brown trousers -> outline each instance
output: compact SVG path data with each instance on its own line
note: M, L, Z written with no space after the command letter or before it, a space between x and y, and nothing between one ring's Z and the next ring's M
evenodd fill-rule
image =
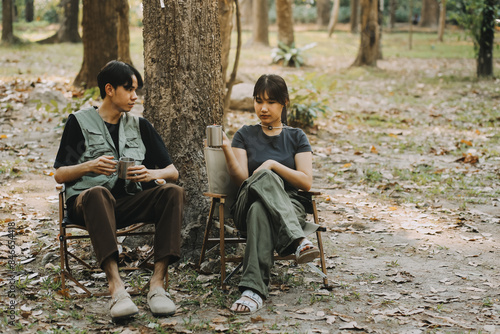
M166 184L142 191L132 196L127 196L116 200L109 190L100 186L90 188L79 194L75 201L74 208L75 219L86 226L98 261L100 265L110 256L118 257L118 249L116 233L117 228L122 228L140 222L155 223L154 250L154 262L169 256L169 265L180 258L181 234L181 229L185 196L183 188L173 184Z

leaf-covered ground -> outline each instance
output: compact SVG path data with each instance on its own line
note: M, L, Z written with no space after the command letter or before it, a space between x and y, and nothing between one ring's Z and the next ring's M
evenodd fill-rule
M179 308L174 317L157 319L151 316L143 296L133 297L141 312L133 321L113 325L107 312L108 297L69 299L60 293L56 194L52 166L61 132L62 112L72 97L83 97L69 83L79 65L61 63L60 68L43 55L29 64L30 49L15 50L2 60L2 66L12 65L19 71L17 76L5 71L0 80L0 247L2 302L1 332L80 333L114 332L137 333L203 333L207 332L252 333L500 333L500 272L498 268L500 251L499 166L500 80L474 80L475 60L460 58L405 58L390 56L379 62L378 69L348 68L353 59L351 47L345 47L338 57L319 54L309 58L307 67L290 70L268 64L259 57L244 56L239 75L252 83L257 73L274 72L282 74L291 85L301 85L304 79L314 82L332 110L319 118L309 135L314 151L314 187L324 194L318 199L321 223L328 229L323 235L330 287L325 289L320 278L307 267L284 262L277 263L273 272L271 296L261 311L252 316L235 316L227 310L238 295L236 288L238 275L232 280L229 293L220 291L218 274L199 275L192 261L186 260L170 270L170 292ZM226 129L229 133L254 120L252 113L233 111L227 115ZM87 274L75 266L83 281L98 291L106 290L102 274ZM129 288L142 287L150 274L146 270L123 274ZM11 240L15 243L15 268L8 269ZM141 254L147 247L136 250L124 247L124 254ZM77 251L91 253L79 244L72 244ZM47 75L33 74L41 67L46 67ZM500 65L496 59L497 74Z

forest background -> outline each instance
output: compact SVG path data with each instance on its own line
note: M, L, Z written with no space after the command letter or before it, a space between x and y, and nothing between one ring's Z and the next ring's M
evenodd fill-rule
M280 262L273 273L272 296L259 316L233 316L226 309L236 297L237 275L228 294L219 291L217 271L203 275L194 270L194 260L187 258L171 271L170 291L180 308L173 318L156 319L149 314L141 296L136 297L142 313L136 320L118 327L110 322L106 308L107 298L69 299L59 292L57 220L52 164L66 115L85 103L99 103L94 90L85 90L72 85L82 65L82 44L63 43L50 45L34 43L58 32L61 9L56 2L35 1L34 22L24 21L23 1L17 1L18 18L13 30L22 43L0 45L0 154L2 260L6 273L15 278L15 299L4 298L2 330L26 332L286 332L442 332L497 332L500 314L498 256L499 249L498 135L500 84L493 76L479 80L476 75L476 55L471 37L452 17L455 7L447 5L449 15L443 42L439 41L436 24L425 28L407 22L421 11L421 1L414 1L411 16L408 2L399 2L394 28L390 24L385 3L382 42L383 57L377 61L377 66L351 67L359 51L360 33L351 31L349 1L339 1L338 22L333 34L328 38L328 21L319 24L316 5L296 0L294 8L296 48L315 42L315 46L303 51L304 65L289 68L272 62L278 39L274 1L269 1L269 46L251 47L252 23L243 23L241 56L235 85L252 84L261 73L273 72L285 76L294 99L318 116L306 128L314 150L314 187L323 193L319 204L321 221L327 228L325 239L330 290L322 288L320 278L307 269ZM140 1L130 1L130 53L132 62L144 73L145 68ZM243 108L227 108L222 119L229 134L257 119ZM16 223L16 268L7 268L9 225ZM82 280L97 290L106 288L102 276L82 272ZM148 271L130 274L125 278L131 288L146 284ZM233 29L229 60L235 59L237 35ZM499 69L497 37L494 49L494 73ZM148 249L126 247L124 254L140 254ZM14 301L15 322L11 324L8 303ZM3 279L0 285L7 290L10 281ZM203 179L199 193L207 189ZM409 31L414 31L410 50Z

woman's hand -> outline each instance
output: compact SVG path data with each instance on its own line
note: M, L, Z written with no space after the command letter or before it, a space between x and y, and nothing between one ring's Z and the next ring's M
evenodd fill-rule
M272 160L270 159L261 164L254 172L255 173L259 171L260 170L267 169L272 171L275 166L276 166L277 162L274 160Z
M231 140L229 140L229 139L224 131L222 132L223 136L223 141L222 146L223 150L225 148L230 148L231 146Z

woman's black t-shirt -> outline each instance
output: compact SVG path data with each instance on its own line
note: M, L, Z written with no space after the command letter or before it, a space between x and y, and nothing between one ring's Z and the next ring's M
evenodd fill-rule
M302 129L285 126L279 135L273 136L269 136L265 134L260 124L255 125L245 125L235 133L232 142L232 147L240 148L246 150L248 161L248 171L250 176L263 163L270 159L274 160L292 169L296 170L295 159L295 154L305 152L313 152L306 135ZM291 187L287 184L287 188Z

